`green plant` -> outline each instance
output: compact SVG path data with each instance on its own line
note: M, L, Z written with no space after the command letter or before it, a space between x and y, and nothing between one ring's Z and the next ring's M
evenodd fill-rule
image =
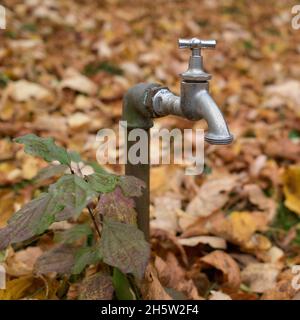
M117 292L119 288L127 287L128 292L132 291L129 287L132 282L132 275L136 278L142 278L147 264L150 252L149 244L145 241L143 233L137 228L133 197L137 197L142 194L143 182L133 176L119 176L109 173L96 163L90 163L83 161L77 153L71 152L55 144L53 138L41 138L33 134L29 134L15 139L15 141L25 145L25 152L31 155L40 157L49 162L56 161L60 164L51 164L40 172L36 178L37 182L60 175L57 181L49 186L47 192L41 193L12 216L5 228L0 229L0 251L13 244L22 242L47 232L52 223L70 219L77 220L86 211L91 218L90 223L76 224L70 229L55 233L54 240L59 244L43 254L37 261L35 265L35 273L42 274L52 272L73 277L82 275L88 265L99 265L101 270L105 270L115 288L116 296L125 296ZM89 175L84 174L84 165L92 169ZM128 293L127 298L134 297ZM98 282L100 277L95 277Z

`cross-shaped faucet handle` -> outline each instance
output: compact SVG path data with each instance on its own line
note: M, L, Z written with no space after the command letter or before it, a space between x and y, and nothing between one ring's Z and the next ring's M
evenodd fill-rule
M204 40L196 38L193 38L189 39L179 39L178 42L179 48L182 49L188 48L193 49L202 49L200 48L214 49L216 45L216 40ZM199 50L194 50L197 51Z

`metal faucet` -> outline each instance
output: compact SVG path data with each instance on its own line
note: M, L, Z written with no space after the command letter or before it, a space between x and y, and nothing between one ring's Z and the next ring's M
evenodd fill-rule
M138 84L128 90L123 100L123 111L122 120L127 121L127 151L133 143L128 138L130 130L138 128L144 130L148 136L148 141L150 141L150 136L149 131L153 124L153 119L159 117L170 115L175 115L183 117L190 120L196 120L205 119L208 125L208 130L205 135L205 140L211 144L228 144L232 142L233 137L229 130L226 122L219 108L209 94L209 81L212 76L203 70L203 59L201 55L201 49L211 49L216 47L216 40L203 40L196 38L191 39L179 39L179 48L183 49L187 48L191 49L191 55L189 62L188 70L181 74L181 93L180 97L175 95L167 88L155 83L149 84L144 83ZM149 239L149 187L150 157L148 151L148 164L132 164L128 162L125 167L125 171L126 175L133 175L145 182L146 188L142 196L136 199L136 208L138 215L137 219L139 228L144 232L146 239Z
M161 89L153 96L153 110L156 116L164 116L170 114L181 116L191 120L196 120L205 119L208 124L208 131L205 136L205 140L211 144L228 144L232 142L233 137L229 131L228 127L222 113L214 101L209 94L209 81L212 76L203 70L203 59L201 55L201 49L205 48L212 49L216 47L216 40L204 40L193 38L191 39L179 39L179 49L187 48L191 49L191 55L188 70L181 74L181 98L175 95L167 89Z

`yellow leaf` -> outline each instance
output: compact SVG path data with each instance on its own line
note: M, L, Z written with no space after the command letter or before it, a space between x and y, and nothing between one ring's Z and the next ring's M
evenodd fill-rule
M286 169L283 175L283 188L286 199L285 202L286 207L288 208L292 211L300 215L300 166L290 166L290 167Z
M253 235L257 228L257 226L254 218L251 213L247 212L239 212L237 211L230 214L229 219L229 228L230 232L229 233L236 242L241 243L245 243L250 240L251 236Z
M16 300L22 298L26 295L26 290L29 289L32 284L33 280L34 279L30 276L26 276L8 281L6 285L6 289L4 290L0 290L0 300Z

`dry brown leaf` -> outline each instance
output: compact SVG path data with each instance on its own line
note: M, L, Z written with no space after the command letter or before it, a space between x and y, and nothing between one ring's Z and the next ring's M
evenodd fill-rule
M277 206L274 200L265 196L265 195L259 186L254 184L249 184L244 186L244 189L248 195L250 202L257 206L260 210L263 210L266 214L266 224L272 221L276 213Z
M241 272L242 282L249 286L250 290L257 293L262 293L275 287L277 278L279 271L278 266L273 264L263 263L251 263Z
M169 194L162 197L158 197L154 199L153 215L156 219L151 220L151 228L157 228L165 230L175 235L178 231L177 212L181 207L181 200L174 194Z
M155 268L152 264L149 264L146 269L145 276L141 285L141 289L142 295L144 300L172 300L171 296L167 293L158 279L157 272Z
M79 112L77 112L68 117L67 122L70 128L73 129L78 129L83 127L87 125L91 122L91 118L87 115L83 113Z
M11 253L6 260L6 269L8 274L14 276L21 276L28 275L32 274L35 262L42 255L43 251L38 247L29 247L27 248L14 253Z
M186 212L194 216L198 216L205 217L210 215L217 210L222 208L225 205L229 198L228 194L234 187L237 183L238 179L236 175L223 175L217 176L213 175L208 178L200 188L196 197L189 203L187 207Z
M206 235L210 233L212 230L212 233L218 235L218 233L214 230L219 230L219 226L223 224L225 220L225 216L223 212L219 211L207 217L202 217L196 218L192 224L187 224L186 228L182 230L184 231L182 235L180 236L183 238L187 238L202 235Z
M263 300L289 300L293 298L299 290L294 289L292 285L292 281L295 276L296 275L292 273L290 269L288 269L284 271L278 276L278 281L273 288L270 289L265 291L261 298Z
M232 300L230 296L226 294L221 291L219 291L211 290L210 293L209 300Z
M201 261L221 271L222 271L224 277L223 282L224 280L224 286L230 288L234 289L238 289L241 283L240 270L238 265L231 256L224 252L224 251L217 250L201 258Z
M227 247L226 242L223 238L212 236L196 236L198 237L182 238L181 238L178 240L180 244L184 246L188 246L193 247L198 245L199 244L206 244L213 248L218 249L226 249Z
M239 245L245 248L250 249L258 249L263 250L262 247L269 249L269 242L262 242L266 238L259 235L255 235L256 230L265 230L266 225L266 221L264 213L258 212L240 212L236 211L231 213L228 217L221 218L217 220L214 224L210 226L210 232L218 236L222 237L228 241Z
M179 190L184 175L183 172L173 165L161 165L163 166L152 167L150 173L151 177L150 182L150 193L152 197L161 195L170 190L175 191L175 192Z
M268 96L276 97L275 96L285 99L282 101L291 101L292 103L293 108L295 108L295 112L299 115L300 115L300 109L298 105L298 102L300 98L300 81L295 80L291 79L289 79L284 82L278 84L272 85L266 87L266 92Z
M96 84L86 77L75 70L70 69L66 71L66 74L64 80L60 83L60 87L63 88L67 88L83 93L90 95L92 95L96 94L97 90L97 88Z
M15 101L22 102L27 101L33 98L39 100L44 99L50 96L51 95L50 91L38 84L24 80L19 80L11 84L10 93L11 98L15 100Z
M203 298L199 296L198 291L193 281L186 277L186 273L182 266L180 266L178 260L172 252L168 252L165 261L158 256L155 257L154 265L157 271L159 279L163 286L165 287L174 289L176 291L181 292L189 299L199 300ZM172 272L169 271L172 270Z

